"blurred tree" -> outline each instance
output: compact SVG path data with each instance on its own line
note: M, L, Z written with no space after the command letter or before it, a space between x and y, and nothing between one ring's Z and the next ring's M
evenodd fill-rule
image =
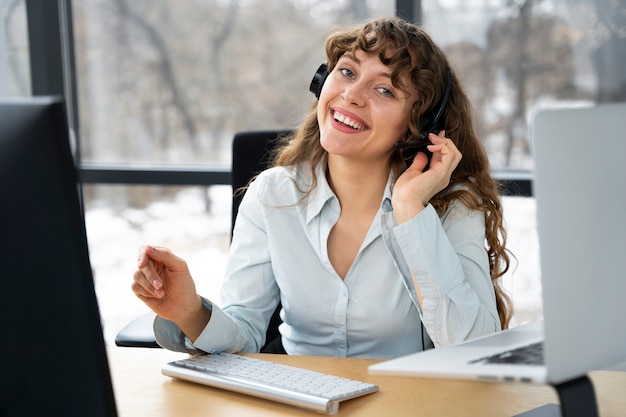
M512 17L494 21L489 29L487 37L486 74L489 82L487 90L492 99L498 95L503 86L498 84L504 81L509 96L510 104L504 111L491 107L499 116L490 123L483 121L483 126L487 134L493 133L493 129L502 129L505 139L503 152L504 158L503 166L510 166L513 152L516 146L525 156L530 154L528 123L528 109L539 97L547 95L564 99L563 95L571 93L575 71L570 31L564 23L551 16L533 13L533 5L537 0L512 1Z
M153 68L170 95L169 99L172 107L178 113L190 144L190 148L195 153L198 149L195 121L180 85L179 77L175 75L174 63L176 58L170 49L158 24L154 24L147 20L145 10L139 11L134 10L126 0L114 0L120 19L127 21L147 40L148 44L155 52L156 58ZM155 4L151 2L152 9L162 10L167 6L163 4ZM169 10L164 10L163 17L167 16ZM164 147L168 146L167 142L160 144ZM162 138L167 140L167 135Z
M593 52L593 60L597 84L597 102L613 102L626 100L626 0L596 0L592 2L598 23L594 29L598 32L598 42Z

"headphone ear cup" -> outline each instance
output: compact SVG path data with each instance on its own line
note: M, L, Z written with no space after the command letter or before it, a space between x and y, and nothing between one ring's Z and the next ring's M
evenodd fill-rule
M325 81L329 74L328 71L328 64L324 63L319 66L310 84L309 90L319 99L323 85Z

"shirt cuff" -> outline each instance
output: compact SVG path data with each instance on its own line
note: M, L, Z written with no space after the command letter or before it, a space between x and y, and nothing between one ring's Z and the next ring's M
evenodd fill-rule
M223 310L216 306L211 305L211 317L207 325L193 344L194 348L210 353L230 352L233 353L237 351L237 346L241 346L241 337L238 329L232 318L226 314ZM204 299L202 303L206 306Z

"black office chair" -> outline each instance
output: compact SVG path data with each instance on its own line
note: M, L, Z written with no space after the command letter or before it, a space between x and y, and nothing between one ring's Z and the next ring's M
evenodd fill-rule
M231 183L233 191L231 226L231 236L237 214L246 186L255 175L267 168L270 161L270 153L277 139L290 133L290 130L267 130L261 131L238 132L234 137L232 145L232 166ZM125 326L116 336L115 341L116 346L131 347L139 347L156 348L160 347L156 342L153 330L153 323L155 315L152 311L138 317ZM279 314L282 305L279 304L270 321L266 335L266 344L261 348L261 353L284 353L278 328L281 322Z
M232 148L232 167L231 182L233 189L232 215L231 234L233 229L239 206L244 193L242 190L254 176L268 167L270 154L278 139L291 133L288 129L279 131L262 131L240 132L235 135ZM285 353L278 328L282 321L279 315L281 304L279 303L270 320L266 334L266 342L259 352L264 353Z

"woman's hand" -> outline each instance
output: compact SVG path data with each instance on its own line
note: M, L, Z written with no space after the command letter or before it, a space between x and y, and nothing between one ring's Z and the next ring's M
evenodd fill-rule
M158 315L163 318L175 322L192 341L196 339L207 324L211 313L202 305L202 301L196 290L195 284L185 261L175 255L167 249L150 246L144 246L139 250L138 261L138 269L134 275L134 281L131 287L136 296Z
M462 157L460 152L450 138L445 138L445 131L441 131L438 136L432 133L428 136L432 144L427 147L432 154L429 168L426 172L424 169L428 163L428 157L423 153L418 153L410 167L396 180L392 195L392 204L396 221L400 224L405 222L412 218L423 210L433 196L448 186L452 174Z

